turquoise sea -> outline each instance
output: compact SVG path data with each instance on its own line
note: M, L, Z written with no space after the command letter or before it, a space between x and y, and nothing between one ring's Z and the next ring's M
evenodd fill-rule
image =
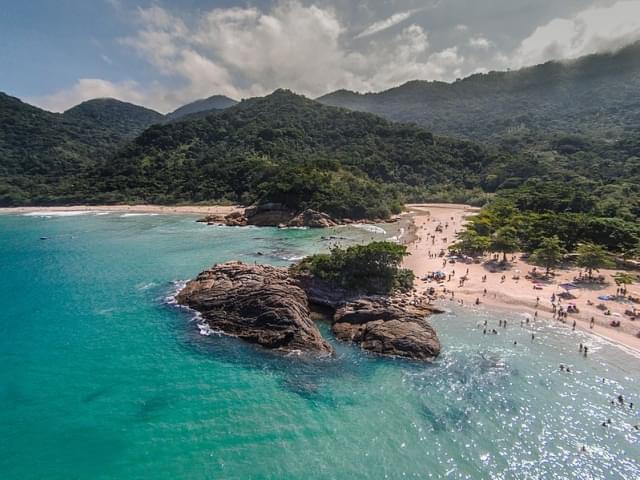
M212 227L194 223L193 217L98 215L77 216L3 215L0 223L0 479L404 479L640 479L640 402L640 359L588 335L541 322L522 328L520 315L507 316L457 308L432 320L443 342L444 354L431 366L375 357L334 341L336 358L320 360L280 357L228 337L202 334L191 314L170 303L178 284L214 263L232 259L280 264L329 246L320 236L346 237L345 243L393 235L351 227L326 231ZM486 337L476 326L487 320L491 329L506 317L509 327ZM633 409L609 404L619 393L636 404ZM590 345L589 359L578 355L578 342ZM571 366L571 373L558 370L561 363Z

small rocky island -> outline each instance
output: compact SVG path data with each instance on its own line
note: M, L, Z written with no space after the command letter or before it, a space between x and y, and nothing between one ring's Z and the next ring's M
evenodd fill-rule
M311 311L322 308L331 324L332 332L338 340L352 342L364 349L379 354L421 360L431 360L439 354L441 346L435 331L425 317L439 311L430 305L420 305L410 301L406 292L412 285L412 273L398 267L406 251L405 247L387 242L375 242L368 245L333 250L330 254L314 255L289 268L231 262L217 265L203 272L187 284L177 297L178 302L199 312L211 328L280 352L300 352L323 355L332 354L332 348L324 339L311 317Z

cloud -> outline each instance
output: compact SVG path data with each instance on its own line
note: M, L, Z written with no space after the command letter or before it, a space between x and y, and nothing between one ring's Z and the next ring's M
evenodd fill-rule
M130 81L115 83L100 79L90 78L84 78L77 81L71 88L59 91L47 96L30 98L29 101L47 110L57 112L61 112L74 105L90 99L99 98L111 97L137 104L142 104L146 103L151 99L141 88L136 82Z
M410 11L400 12L396 13L386 19L375 22L368 27L356 36L355 38L360 38L376 34L392 27L410 18L414 14L419 11L419 9L409 10Z
M197 19L178 16L157 5L136 10L138 26L134 34L120 40L121 45L126 46L155 68L165 78L162 83L146 89L134 82L113 83L96 79L82 79L70 88L38 99L40 105L59 111L92 96L109 96L146 105L164 112L190 101L214 94L224 94L234 98L262 95L282 87L313 97L341 88L365 91L385 89L414 78L451 79L460 74L460 67L464 59L456 46L432 51L427 33L422 27L412 24L391 37L370 41L356 49L352 47L348 28L332 8L306 6L295 0L283 0L267 11L252 7L215 8L204 12Z
M408 20L417 11L401 7L399 12L373 23L357 34L353 33L352 23L324 0L311 4L296 0L277 0L269 7L250 6L205 9L194 15L187 11L173 10L155 4L126 13L134 22L130 34L118 40L119 44L154 69L159 79L152 85L142 85L130 80L114 82L93 78L82 78L65 90L35 99L43 107L62 110L93 96L111 96L166 112L188 102L215 94L223 94L237 99L266 94L278 88L288 88L312 98L342 88L364 92L383 90L414 79L449 81L470 73L536 63L552 58L572 57L615 46L640 37L640 0L609 0L608 6L583 8L561 18L543 17L537 28L527 27L529 34L521 34L508 44L499 36L493 41L473 32L488 31L488 27L461 21L458 15L443 26L439 23L430 31L416 22L390 30Z
M573 58L591 53L618 48L634 41L640 39L640 0L628 0L617 2L609 6L601 7L591 7L581 11L569 18L556 18L541 26L537 27L531 35L524 39L511 57L511 64L516 67L541 63L553 59Z
M479 37L474 37L470 38L468 42L469 46L476 49L485 50L489 49L492 45L492 42L491 42L487 39L481 36L477 36Z

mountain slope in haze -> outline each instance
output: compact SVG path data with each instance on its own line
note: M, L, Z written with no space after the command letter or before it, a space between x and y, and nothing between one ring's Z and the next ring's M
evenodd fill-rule
M452 83L415 81L378 93L362 94L340 90L318 98L319 103L374 113L395 121L413 122L437 133L465 137L483 141L496 141L508 134L545 134L559 132L604 137L619 137L636 130L640 124L640 41L613 53L594 54L570 61L552 62L515 71L477 74Z
M150 109L111 98L99 98L86 101L65 111L62 117L71 122L83 123L91 129L98 125L102 128L110 130L117 137L116 141L122 138L132 139L152 124L161 122L164 118L162 114Z
M212 110L223 110L237 104L237 101L222 95L215 95L204 99L200 99L180 107L174 111L166 115L165 119L168 121L175 121L182 118L198 113L206 112Z
M255 201L268 201L284 203L294 209L315 208L339 217L364 218L384 217L399 210L401 200L421 198L431 192L451 188L466 190L480 184L483 171L501 157L493 151L474 143L444 138L434 138L432 134L414 126L392 123L373 115L329 107L280 89L269 96L244 101L233 107L209 116L162 125L154 125L102 166L88 183L99 192L101 201L138 201L162 203L217 201L223 200L248 204Z

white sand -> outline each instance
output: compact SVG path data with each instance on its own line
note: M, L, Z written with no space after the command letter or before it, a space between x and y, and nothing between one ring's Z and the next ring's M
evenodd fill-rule
M207 206L166 206L142 204L144 205L110 205L90 206L86 205L78 206L32 207L20 207L0 208L0 214L19 214L39 212L104 212L127 213L142 213L204 215L211 214L228 214L242 208L235 206L223 206L219 205Z
M418 280L416 284L418 291L423 292L430 286L436 287L437 294L442 297L443 287L454 292L454 301L470 307L534 314L537 310L539 319L553 320L550 297L553 293L557 294L563 291L558 284L574 281L580 270L575 268L557 271L554 279L540 290L533 289L533 281L525 280L525 276L533 267L518 257L508 271L492 273L483 264L448 263L443 267L443 257L429 258L428 252L437 254L441 249L445 249L456 240L455 232L461 230L467 216L474 214L478 209L464 205L420 204L406 206L414 215L416 239L408 245L410 254L404 264L414 271L418 279L430 272L442 270L448 274L455 270L455 275L450 281L429 283ZM584 288L571 291L577 299L561 301L565 309L569 302L576 304L581 313L568 315L566 325L571 329L574 318L580 328L640 352L640 339L634 335L640 331L640 320L633 321L623 312L633 305L612 301L599 301L598 296L615 294L617 286L611 277L617 270L601 270L600 274L606 276L607 284L595 290ZM635 284L627 287L629 294L640 298L640 287ZM595 306L603 302L611 311L611 316L605 315ZM461 288L458 280L468 270L468 279ZM621 327L609 327L611 320L621 320ZM590 330L589 325L591 317L595 317L595 327ZM434 232L439 223L443 226L443 233ZM518 269L520 280L512 279ZM450 301L452 295L448 294L443 297ZM482 282L482 275L488 276L486 282ZM479 306L474 305L477 298L481 301ZM506 278L503 284L501 278L504 273ZM541 300L536 307L537 296ZM594 304L588 306L588 299ZM430 236L435 234L435 242Z

